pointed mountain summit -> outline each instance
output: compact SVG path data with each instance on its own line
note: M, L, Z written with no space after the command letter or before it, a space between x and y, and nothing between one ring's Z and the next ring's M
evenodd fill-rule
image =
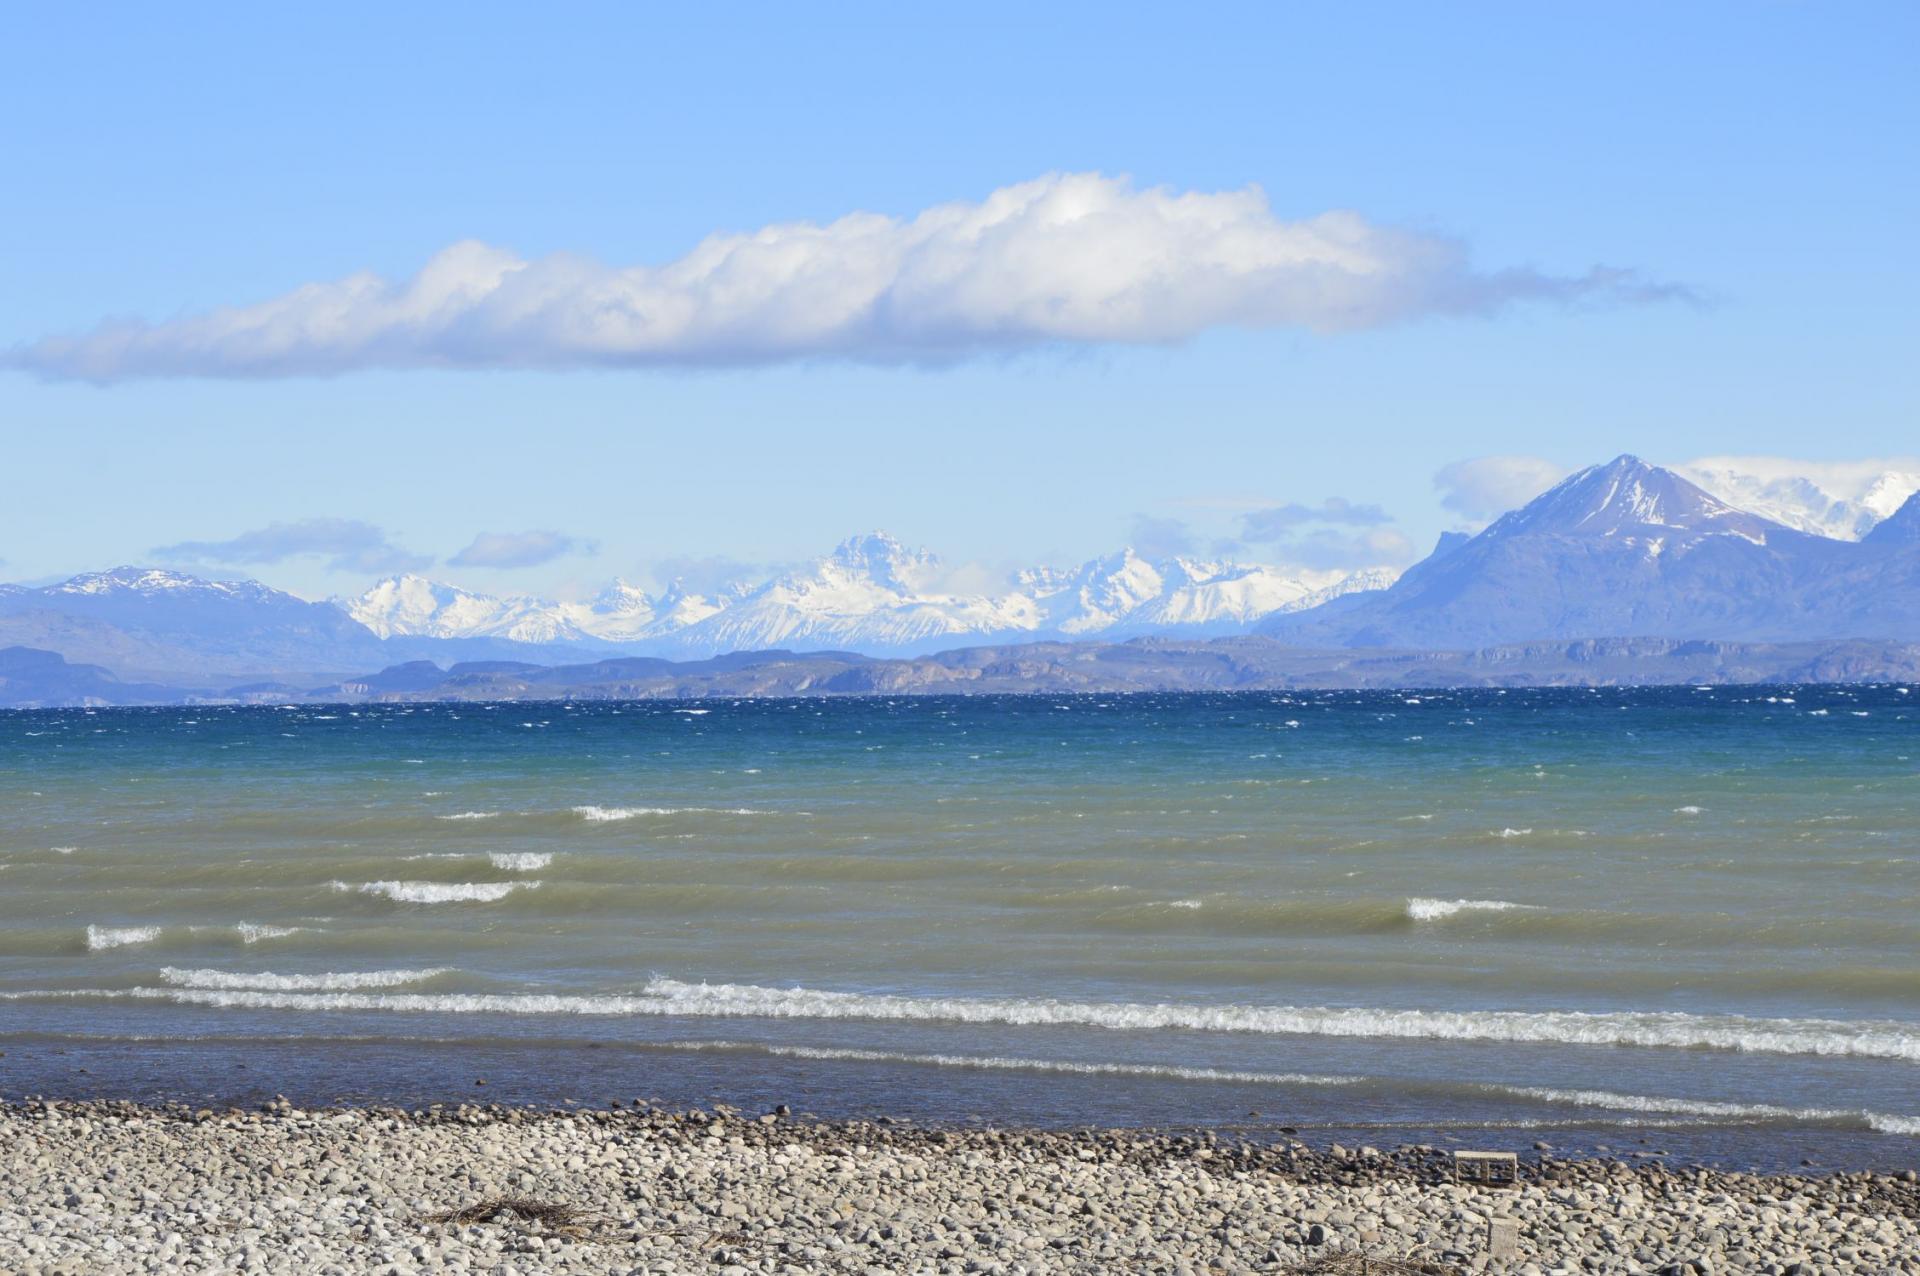
M1729 505L1674 472L1624 454L1610 462L1579 471L1523 507L1500 518L1481 535L1510 537L1534 533L1582 536L1664 538L1675 534L1734 534L1763 545L1770 531L1783 530L1781 525Z
M1265 622L1259 631L1303 643L1460 649L1536 640L1627 636L1775 640L1812 636L1867 636L1885 626L1858 629L1846 613L1808 616L1801 593L1850 558L1859 547L1798 531L1732 506L1671 471L1625 455L1578 472L1467 541L1410 568L1392 587L1355 605Z

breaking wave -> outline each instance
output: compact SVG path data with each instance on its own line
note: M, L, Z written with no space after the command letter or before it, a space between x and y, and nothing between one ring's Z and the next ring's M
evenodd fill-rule
M496 852L489 854L489 860L494 867L502 870L522 872L532 871L547 867L552 861L553 857L552 853L532 852Z
M492 883L440 883L386 880L363 883L356 887L337 881L330 884L337 891L356 890L360 893L381 895L400 903L495 902L520 889L537 889L541 884L540 880Z
M236 924L235 929L244 943L251 945L262 941L288 937L310 929L305 927L287 927L243 922Z
M361 972L306 974L249 973L165 967L160 970L161 981L177 987L199 989L274 991L334 991L397 987L430 979L449 973L451 968L407 969Z
M1407 914L1413 921L1429 921L1442 919L1466 911L1507 911L1533 908L1534 906L1499 900L1476 900L1464 899L1446 900L1415 897L1407 900Z
M572 808L573 812L588 822L616 822L644 816L667 816L687 814L765 815L773 812L752 808L662 807L605 807L594 805L581 805Z
M779 1057L833 1061L872 1062L969 1069L1030 1071L1079 1075L1128 1076L1236 1084L1346 1087L1397 1083L1362 1076L1277 1073L1164 1064L1134 1064L900 1052L870 1049L748 1044L732 1042L676 1043L680 1050L744 1050ZM1796 1108L1781 1105L1633 1095L1605 1091L1468 1083L1459 1088L1508 1099L1517 1098L1551 1104L1665 1116L1696 1117L1726 1120L1861 1125L1881 1133L1920 1134L1920 1118L1852 1109Z
M1920 1024L1650 1012L1451 1011L1365 1008L1076 1002L1021 998L922 997L729 984L694 984L657 976L635 994L447 994L339 992L291 992L174 988L125 991L127 996L154 996L205 1005L278 1009L558 1015L731 1017L806 1020L856 1019L1028 1026L1073 1026L1125 1031L1171 1030L1358 1038L1477 1041L1682 1049L1920 1061Z
M86 941L89 951L99 951L151 942L159 938L163 928L156 926L113 927L89 925L86 930Z

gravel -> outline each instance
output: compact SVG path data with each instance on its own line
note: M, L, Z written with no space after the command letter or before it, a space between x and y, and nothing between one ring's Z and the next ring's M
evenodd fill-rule
M1452 1273L1920 1273L1920 1184L1913 1173L1767 1176L1600 1160L1526 1160L1516 1189L1455 1185L1447 1155L1428 1147L1323 1149L1140 1131L937 1130L882 1122L824 1123L720 1111L665 1112L641 1105L556 1111L483 1106L301 1110L282 1100L250 1112L99 1102L32 1101L0 1105L0 1272L31 1276L169 1272L488 1273L1034 1273L1362 1271ZM1513 1219L1517 1235L1511 1255L1489 1254L1490 1219Z

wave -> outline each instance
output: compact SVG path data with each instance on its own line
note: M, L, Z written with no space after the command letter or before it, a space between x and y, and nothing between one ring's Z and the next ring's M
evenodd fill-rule
M244 943L251 945L262 941L288 937L298 933L302 933L310 929L306 927L289 927L241 922L237 924L234 928Z
M1647 1012L1446 1011L1368 1008L1069 1002L1019 998L920 997L727 984L693 984L656 976L637 994L449 994L131 989L109 995L161 997L204 1005L273 1009L553 1015L730 1017L811 1020L856 1019L1026 1026L1090 1027L1119 1031L1186 1031L1416 1040L1445 1040L1593 1046L1618 1046L1920 1061L1920 1024Z
M552 853L529 852L496 852L489 854L489 860L494 867L503 870L522 872L536 870L547 867L552 861L553 857Z
M91 951L101 951L119 947L149 943L159 938L163 928L156 926L109 927L89 925L86 930L87 948Z
M357 888L337 880L330 885L337 891L356 890L360 893L382 895L398 903L495 902L519 889L537 889L541 884L540 880L492 883L442 883L387 880L362 883Z
M644 816L668 816L684 814L766 815L774 812L752 808L666 807L605 807L594 805L580 805L572 808L573 812L588 822L616 822Z
M1014 1057L911 1053L869 1049L771 1045L730 1042L675 1043L677 1050L740 1050L798 1059L891 1063L938 1067L1173 1079L1237 1084L1336 1087L1397 1084L1389 1079L1357 1076L1278 1073L1165 1064L1135 1064L1050 1060ZM1468 1083L1458 1088L1509 1099L1518 1098L1552 1104L1648 1114L1715 1118L1728 1120L1861 1125L1881 1133L1920 1134L1920 1118L1853 1109L1796 1108L1779 1105L1633 1095L1604 1091L1518 1086L1495 1083Z
M867 1049L773 1045L746 1045L730 1042L675 1043L678 1050L753 1050L777 1057L830 1061L880 1062L942 1067L1034 1071L1081 1075L1128 1076L1231 1083L1336 1087L1365 1084L1367 1077L1264 1072L1178 1065L1140 1064L1047 1060L1011 1057L920 1054Z
M457 813L438 815L436 819L442 821L469 821L499 818L500 812L490 811L466 811Z
M1604 1108L1652 1114L1698 1116L1746 1120L1773 1120L1820 1123L1856 1121L1882 1133L1920 1134L1920 1117L1894 1115L1860 1110L1786 1107L1781 1105L1627 1095L1601 1090L1574 1090L1549 1087L1495 1086L1494 1090L1551 1103Z
M1406 909L1408 917L1415 921L1429 921L1443 919L1464 911L1504 911L1531 909L1536 907L1502 900L1474 900L1464 899L1446 900L1416 897L1408 899Z
M163 982L178 987L200 989L287 991L333 991L396 987L430 979L452 972L444 967L411 970L401 969L380 971L289 975L165 967L159 972Z

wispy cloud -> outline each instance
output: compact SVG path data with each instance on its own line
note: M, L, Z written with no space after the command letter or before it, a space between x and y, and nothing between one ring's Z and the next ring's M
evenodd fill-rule
M1197 541L1191 529L1183 520L1151 516L1143 513L1133 516L1129 532L1129 544L1139 553L1149 558L1158 559L1190 554L1196 550Z
M1392 520L1379 505L1358 504L1341 497L1330 497L1316 506L1294 502L1242 514L1242 539L1252 542L1280 540L1298 527L1311 524L1368 527L1384 525Z
M749 582L755 582L778 569L772 566L747 562L720 555L680 555L655 559L648 567L648 574L662 587L677 583L688 592L696 594L722 594Z
M1378 505L1360 504L1336 495L1315 504L1293 502L1245 512L1240 517L1240 544L1259 547L1263 556L1296 567L1325 571L1400 566L1414 559L1414 547L1407 537L1391 524L1392 518Z
M151 551L156 559L174 562L218 564L278 563L295 557L312 556L325 558L328 570L366 573L417 570L431 564L431 558L413 554L393 543L386 531L364 521L333 518L316 518L290 522L279 522L221 541L189 541L158 547Z
M447 560L450 565L493 568L524 568L546 563L570 553L581 552L592 553L595 547L590 543L556 531L536 530L518 533L478 533L472 542Z
M1565 467L1539 457L1503 455L1467 459L1449 464L1434 474L1434 486L1441 494L1442 506L1480 524L1522 505L1541 494L1568 473Z
M1372 567L1397 567L1412 562L1417 555L1413 542L1395 527L1376 527L1357 531L1320 527L1268 540L1268 551L1279 560L1290 565L1318 570L1347 570Z
M527 260L504 248L467 240L443 250L409 280L366 273L302 286L270 300L159 322L113 321L79 335L46 338L12 351L5 362L52 377L108 382L143 376L266 377L341 373L374 368L549 368L761 365L813 357L889 363L936 362L1057 345L1174 343L1218 327L1359 330L1439 315L1486 315L1522 302L1643 304L1688 297L1686 289L1606 266L1562 276L1524 267L1479 269L1456 239L1375 224L1353 211L1331 211L1296 221L1276 216L1260 188L1208 193L1137 187L1125 178L1083 173L1050 175L902 218L857 211L826 224L795 222L711 235L682 257L661 265L611 266L569 254Z

